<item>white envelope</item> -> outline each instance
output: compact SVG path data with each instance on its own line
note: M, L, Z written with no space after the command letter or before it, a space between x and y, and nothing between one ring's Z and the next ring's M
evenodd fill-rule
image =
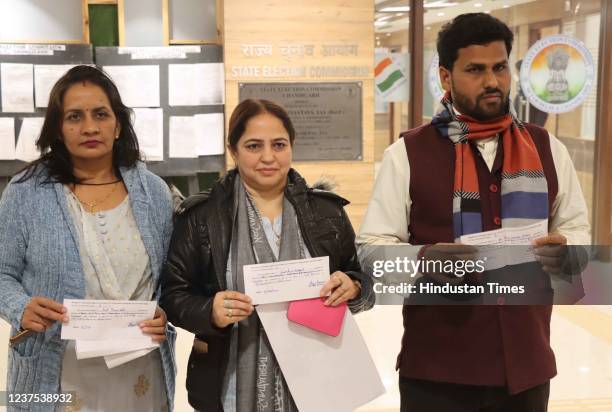
M335 337L327 335L291 322L287 318L288 302L258 306L257 311L279 365L298 409L302 412L351 412L384 393L385 389L370 353L357 324L349 310L345 314L341 335Z

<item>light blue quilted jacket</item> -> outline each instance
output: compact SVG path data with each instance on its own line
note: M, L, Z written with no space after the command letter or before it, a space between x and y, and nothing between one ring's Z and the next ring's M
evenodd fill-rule
M78 236L60 183L41 184L48 172L40 167L39 175L22 183L14 183L21 175L13 178L5 190L0 201L0 316L12 325L11 334L15 334L19 327L24 308L32 296L45 296L60 302L64 299L82 299L85 295L84 275L78 248ZM153 276L157 283L165 259L172 231L172 203L169 189L162 179L147 170L143 162L130 169L120 169L129 194L129 199L140 234L149 257ZM56 324L44 333L38 334L23 341L13 348L9 348L7 387L8 393L33 393L44 394L57 393L59 389L61 363L67 341L60 340L60 325ZM176 369L174 355L176 332L170 324L167 331L167 339L160 349L163 369L170 410L172 410ZM50 404L33 404L9 407L9 411L23 408L34 411L48 411L52 409ZM158 286L155 298L160 294Z

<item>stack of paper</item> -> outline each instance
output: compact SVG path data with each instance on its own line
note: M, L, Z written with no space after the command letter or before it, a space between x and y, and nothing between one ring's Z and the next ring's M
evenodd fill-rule
M61 338L67 340L76 340L76 347L77 359L83 359L103 356L108 368L112 368L147 354L159 346L148 336L142 333L138 323L153 318L157 303L153 301L127 301L66 299L63 304L67 309L68 323L62 325Z

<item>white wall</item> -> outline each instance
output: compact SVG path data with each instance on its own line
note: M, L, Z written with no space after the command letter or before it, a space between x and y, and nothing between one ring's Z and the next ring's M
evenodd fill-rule
M0 42L40 40L82 40L83 36L82 23L82 7L81 0L0 0Z

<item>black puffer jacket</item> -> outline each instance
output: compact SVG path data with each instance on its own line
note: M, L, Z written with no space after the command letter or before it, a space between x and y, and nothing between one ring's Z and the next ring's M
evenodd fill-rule
M237 172L233 169L209 191L192 196L183 202L183 209L175 225L166 265L162 277L162 295L160 304L173 324L194 333L196 337L188 363L187 386L190 404L196 409L208 412L222 411L221 390L228 359L230 328L219 329L211 324L212 303L215 294L226 289L226 268L232 235L233 188ZM343 271L352 278L361 281L362 295L348 304L353 312L370 309L375 301L371 278L361 272L354 243L355 235L350 222L343 208L349 202L330 192L309 188L304 180L295 170L290 169L286 194L295 209L300 229L306 246L313 257L329 256L330 272Z

